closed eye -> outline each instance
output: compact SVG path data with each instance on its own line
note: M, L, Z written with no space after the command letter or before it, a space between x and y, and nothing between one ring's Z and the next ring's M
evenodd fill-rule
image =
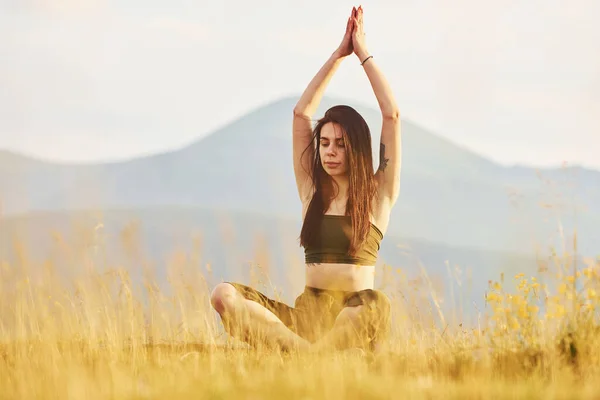
M337 140L336 143L337 147L341 148L345 148L345 145L343 140ZM320 142L321 146L325 147L329 146L330 142L325 140L321 140Z

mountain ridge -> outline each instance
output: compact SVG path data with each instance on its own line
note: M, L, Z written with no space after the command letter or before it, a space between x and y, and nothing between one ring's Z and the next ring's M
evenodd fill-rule
M32 162L17 157L0 163L0 198L4 214L17 214L37 210L61 210L128 208L165 205L182 206L188 205L298 217L301 205L297 195L292 165L292 112L296 99L290 97L285 100L276 101L243 116L177 150L110 164L61 165ZM403 120L403 165L399 200L391 215L390 228L394 235L425 239L454 246L475 246L481 248L530 248L539 241L545 246L558 241L555 223L556 211L547 209L547 205L567 202L567 212L571 213L571 202L589 209L585 218L561 217L562 229L571 232L578 226L583 249L591 251L595 242L595 226L600 225L600 173L571 173L585 170L553 170L540 172L527 168L508 169L472 152L465 150L409 121ZM368 122L372 132L374 164L378 162L377 151L381 125L380 111L359 104L352 104ZM337 98L325 97L315 115L322 115L327 108L341 102Z
M125 158L113 160L75 161L63 161L39 156L13 150L0 148L0 160L7 158L14 160L24 160L37 163L62 167L79 167L121 164L179 152L198 145L205 139L219 133L242 120L247 116L266 108L285 104L285 109L289 111L287 116L291 125L291 112L299 97L290 95L277 98L251 108L249 111L228 120L213 130L191 140L185 144L145 154L138 154ZM409 125L434 137L438 140L457 148L466 153L492 164L496 167L511 170L518 170L527 169L551 172L566 170L574 170L600 174L600 169L578 164L570 164L565 167L561 165L547 166L541 166L519 162L509 165L505 165L490 159L463 144L449 139L423 126L409 118L402 117L403 123ZM376 109L359 102L332 96L324 96L322 103L333 104L346 104L378 113Z

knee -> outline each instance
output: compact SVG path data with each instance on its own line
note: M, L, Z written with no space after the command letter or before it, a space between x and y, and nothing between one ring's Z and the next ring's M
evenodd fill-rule
M389 324L391 313L391 301L383 292L376 290L368 289L360 292L348 300L342 313L339 314L340 319L349 319L362 325L376 326L380 325L385 326Z
M347 301L346 306L338 316L340 322L344 320L350 322L355 329L356 333L368 343L368 346L373 347L376 343L389 337L390 329L391 303L390 299L381 291L369 289L359 292Z
M388 318L391 312L392 304L390 298L386 294L382 292L377 290L373 290L373 302L378 310L380 314L386 318Z
M212 292L210 298L211 304L216 311L220 314L222 314L233 309L235 300L238 293L235 287L228 283L220 283L215 286Z

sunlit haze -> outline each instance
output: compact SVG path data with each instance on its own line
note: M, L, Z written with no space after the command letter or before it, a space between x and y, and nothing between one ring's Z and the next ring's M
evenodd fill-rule
M342 39L346 19L354 3L347 1L314 2L234 1L207 2L139 0L113 1L72 0L0 1L0 147L48 159L66 161L88 161L121 159L181 147L255 108L285 96L298 95ZM462 1L379 1L363 1L368 46L396 93L403 117L455 142L503 164L558 165L564 161L600 169L597 151L600 146L600 26L596 24L600 9L599 1L547 2L542 0L490 2ZM328 88L327 95L377 107L375 97L356 57L348 57Z

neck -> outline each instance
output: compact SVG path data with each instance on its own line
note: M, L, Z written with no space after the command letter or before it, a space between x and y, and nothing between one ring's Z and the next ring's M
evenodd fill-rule
M348 194L349 181L347 176L337 176L332 178L334 182L333 193L334 198L341 199L346 198Z

